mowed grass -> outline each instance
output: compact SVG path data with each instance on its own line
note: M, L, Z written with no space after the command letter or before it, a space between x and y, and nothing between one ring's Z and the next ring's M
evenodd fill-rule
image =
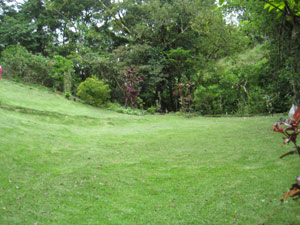
M69 101L58 95L42 90L2 80L0 84L0 161L0 224L67 224L132 224L266 224L300 224L300 203L291 199L283 203L279 202L282 195L294 182L300 168L300 160L298 156L290 156L280 160L279 156L291 149L291 145L281 149L282 140L279 134L273 132L271 128L277 117L228 118L211 118L197 117L189 119L177 116L163 115L133 116L121 114Z

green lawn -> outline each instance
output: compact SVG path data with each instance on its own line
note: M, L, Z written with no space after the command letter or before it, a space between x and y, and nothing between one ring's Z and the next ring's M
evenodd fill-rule
M283 192L287 190L300 172L300 159L296 156L290 156L280 160L279 156L291 149L291 145L281 149L282 140L280 134L272 132L272 125L279 117L225 118L210 118L198 117L189 119L177 116L161 115L134 116L121 114L69 101L58 95L42 89L13 83L3 79L0 83L0 144L0 225L25 224L57 224L62 225L81 224L128 224L181 225L192 224L300 224L300 202L289 199L284 203L279 202Z

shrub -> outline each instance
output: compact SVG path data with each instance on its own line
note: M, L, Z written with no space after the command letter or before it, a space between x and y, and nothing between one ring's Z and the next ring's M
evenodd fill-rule
M50 60L47 58L40 55L35 55L27 51L25 47L18 45L13 45L15 46L10 46L3 51L2 54L3 67L5 72L5 76L12 79L19 80L26 82L41 84L50 87L52 86L51 72L51 68L49 66Z
M31 55L24 47L20 46L10 46L2 52L2 57L3 65L6 76L6 77L14 79L19 79L24 80L22 79L26 76L26 72L28 65L30 61Z
M147 111L148 113L153 114L156 112L156 107L154 106L150 107L147 109Z
M77 96L81 99L88 104L92 105L99 106L106 104L109 101L110 97L110 91L111 91L108 85L104 84L105 83L101 80L97 79L96 77L91 77L93 78L88 78L78 86Z
M125 101L125 107L127 107L129 105L134 108L136 108L140 102L138 102L139 100L140 90L138 85L143 82L143 80L141 76L135 76L136 72L134 68L129 68L131 69L127 69L125 74L121 77L122 87L124 97Z

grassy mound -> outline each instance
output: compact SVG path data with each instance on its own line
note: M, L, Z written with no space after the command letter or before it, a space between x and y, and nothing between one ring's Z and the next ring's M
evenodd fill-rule
M250 118L196 118L188 119L181 117L164 115L130 116L96 108L67 100L60 96L39 88L12 83L4 79L0 83L0 160L0 224L146 224L300 224L299 202L289 200L282 204L279 200L293 182L300 168L299 157L291 156L280 161L279 157L288 149L280 149L281 140L278 134L272 132L271 127L277 118L254 117Z

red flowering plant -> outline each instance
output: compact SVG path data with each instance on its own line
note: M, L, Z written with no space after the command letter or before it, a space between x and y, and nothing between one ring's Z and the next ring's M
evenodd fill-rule
M300 157L300 146L298 146L296 141L297 137L300 132L298 128L298 126L300 122L300 107L293 105L290 110L289 113L289 119L280 119L280 121L274 124L273 129L276 132L282 133L285 137L283 137L284 141L283 145L288 144L291 142L295 145L296 150L291 151L281 156L280 158L282 158L288 155L294 154L298 154ZM286 200L289 197L296 197L300 198L300 176L296 176L296 183L292 185L292 186L287 193L286 191L283 196L282 201Z
M127 69L126 72L123 77L121 77L122 86L120 87L122 88L125 101L125 105L126 109L129 103L130 105L130 106L134 108L137 107L138 99L140 92L139 84L143 82L143 80L141 76L137 76L135 75L136 73L134 68L129 68L131 69Z
M300 156L300 148L297 144L296 140L298 135L300 132L298 128L298 126L300 122L300 107L293 105L290 110L289 113L289 119L282 119L281 117L280 121L274 124L273 129L276 132L282 133L286 137L283 137L284 141L283 145L287 144L291 142L295 145L296 150L288 152L280 157L281 158L291 154L299 154Z

